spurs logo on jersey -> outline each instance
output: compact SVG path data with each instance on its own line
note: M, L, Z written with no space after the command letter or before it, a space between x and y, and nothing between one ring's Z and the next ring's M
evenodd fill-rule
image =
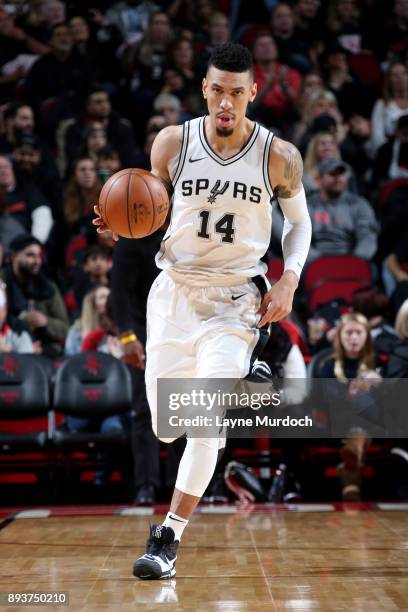
M242 182L234 181L233 183L219 179L217 179L212 187L208 178L199 178L194 181L190 179L183 181L181 186L182 194L185 197L191 196L194 193L198 195L201 191L210 191L210 195L206 198L208 203L214 203L218 195L223 195L230 187L230 191L229 195L235 198L239 197L246 201L248 195L249 201L260 204L262 188L251 185L249 186Z
M173 270L195 278L199 277L218 284L225 280L249 278L265 272L266 266L259 261L269 247L271 229L271 200L273 193L268 174L268 160L273 134L255 122L251 136L240 152L224 160L213 151L206 139L204 127L205 118L201 117L185 123L183 130L183 142L179 156L174 162L171 175L174 190L171 221L156 259L158 267Z

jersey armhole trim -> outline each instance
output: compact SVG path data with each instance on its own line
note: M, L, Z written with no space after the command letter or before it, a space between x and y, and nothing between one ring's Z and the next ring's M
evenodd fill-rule
M181 148L178 162L175 174L172 180L173 189L175 188L178 180L183 169L185 162L187 152L189 137L190 125L190 121L188 121L183 124L183 135L182 144Z
M268 169L269 163L270 151L274 135L272 132L269 132L266 141L264 149L263 158L263 176L266 189L269 195L271 200L274 198L273 188L272 187L269 176L269 167Z

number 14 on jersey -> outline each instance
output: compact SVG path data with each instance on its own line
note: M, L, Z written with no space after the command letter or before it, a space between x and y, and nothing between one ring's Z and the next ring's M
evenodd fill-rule
M214 223L214 231L222 236L221 238L221 242L226 243L233 243L235 231L234 224L234 215L229 213L225 214ZM201 219L201 225L199 231L197 232L197 236L203 239L211 239L211 234L209 230L211 226L211 210L205 209L199 212L199 216Z

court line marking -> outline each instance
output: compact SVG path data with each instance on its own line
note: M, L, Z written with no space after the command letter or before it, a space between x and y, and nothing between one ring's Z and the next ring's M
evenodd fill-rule
M250 534L252 544L253 544L258 560L258 562L261 568L262 574L266 584L271 600L272 604L274 608L275 612L279 612L273 596L271 587L267 578L264 567L261 560L260 555L254 538L253 531L247 526L247 528Z

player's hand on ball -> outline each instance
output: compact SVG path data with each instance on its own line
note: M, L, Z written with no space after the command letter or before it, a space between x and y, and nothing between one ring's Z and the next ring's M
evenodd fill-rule
M109 227L105 224L101 216L99 206L95 204L93 208L96 216L96 218L92 220L92 224L96 226L97 227L96 231L99 233L109 232L111 231ZM118 241L119 237L119 236L116 232L112 232L112 234L113 240Z
M260 307L256 313L262 316L257 326L260 328L269 323L276 322L286 317L292 311L293 297L298 284L298 279L294 272L286 271L283 275L266 294Z

